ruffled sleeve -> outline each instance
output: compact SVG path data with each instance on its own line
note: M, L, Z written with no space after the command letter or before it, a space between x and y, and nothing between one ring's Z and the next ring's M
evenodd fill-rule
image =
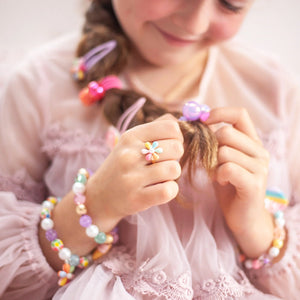
M57 276L53 269L48 264L40 248L38 238L38 228L40 205L24 201L17 200L13 193L7 192L0 192L0 199L1 203L0 210L0 222L1 226L0 235L0 293L1 299L46 299L53 293L53 289L57 280Z

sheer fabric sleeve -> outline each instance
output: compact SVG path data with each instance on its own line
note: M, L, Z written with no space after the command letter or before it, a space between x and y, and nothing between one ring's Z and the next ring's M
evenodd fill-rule
M259 270L250 272L251 278L255 285L261 288L262 290L283 298L292 300L299 298L300 290L300 255L300 188L300 155L299 157L300 146L300 89L298 84L291 84L286 91L284 100L281 107L282 115L285 124L286 142L286 157L288 168L290 189L286 191L289 197L290 205L285 211L286 228L288 233L286 242L287 246L283 258L272 266L263 268Z
M43 78L41 66L28 60L11 78L1 96L0 105L0 147L1 151L0 160L0 282L0 299L44 299L51 293L51 289L56 286L56 276L54 271L48 264L40 248L38 238L38 229L40 205L45 196L46 189L43 183L43 174L48 163L47 159L41 151L41 136L46 120L45 109L42 105L41 94L48 92L42 88L43 84L39 78Z

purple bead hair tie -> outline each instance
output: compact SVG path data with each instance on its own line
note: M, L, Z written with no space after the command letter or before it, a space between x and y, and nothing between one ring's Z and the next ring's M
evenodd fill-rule
M189 101L183 105L183 116L178 120L185 121L193 121L200 120L201 122L205 122L208 118L210 114L210 108L208 105L204 104L198 104L197 102L193 101Z
M87 53L84 56L80 57L74 61L71 71L75 80L82 80L84 79L87 72L98 62L104 57L108 54L116 47L117 43L114 39L104 43L92 49Z

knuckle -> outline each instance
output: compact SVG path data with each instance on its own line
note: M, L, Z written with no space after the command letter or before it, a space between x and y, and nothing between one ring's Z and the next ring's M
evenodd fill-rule
M177 194L178 190L178 186L176 182L172 182L175 184L163 184L162 188L160 192L160 198L163 203L167 202L173 199Z
M247 109L244 107L239 107L238 109L239 119L241 119L248 118L249 116Z
M172 144L170 145L171 147L172 152L174 153L176 158L180 158L184 153L184 148L183 143L180 142L176 140L175 140L171 142Z
M218 160L221 162L227 161L230 153L230 150L228 146L223 146L219 148L218 153Z
M231 178L233 173L234 173L234 165L231 163L230 162L223 164L220 168L220 175L223 177L227 178Z
M171 135L175 137L179 136L181 137L182 135L179 125L177 121L178 120L167 120L166 119L165 124L166 131L170 133L170 135Z
M230 126L223 126L219 131L218 136L220 141L227 140L231 137L232 133L232 127Z

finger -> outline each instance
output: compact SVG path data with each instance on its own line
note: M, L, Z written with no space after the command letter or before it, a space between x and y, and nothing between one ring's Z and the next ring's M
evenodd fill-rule
M251 157L247 155L242 152L230 147L226 146L222 146L219 148L218 155L218 161L219 165L225 164L231 162L237 165L238 165L249 172L253 174L262 173L266 174L268 171L268 166L267 162Z
M244 133L254 140L259 141L259 139L253 123L246 109L245 108L229 107L223 107L221 108L216 108L211 110L210 115L208 119L205 123L208 125L224 122L230 124L235 128L240 131Z
M221 185L226 186L224 185L230 184L232 185L239 191L247 190L251 189L252 182L254 181L253 178L253 174L252 174L242 167L232 162L228 162L228 163L223 164L216 169L215 178L217 182Z
M153 158L155 163L170 160L179 160L183 154L184 150L183 143L182 143L176 139L170 139L166 140L154 141L157 143L154 143L146 145L146 143L141 143L141 153L144 157L144 162L148 164L150 163L149 158L151 159ZM149 146L155 152L151 155L149 155ZM147 157L148 159L145 158Z
M158 120L148 123L137 126L127 131L125 134L129 135L133 135L142 141L145 142L149 141L150 142L158 140L167 139L177 139L183 143L183 136L180 129L178 122L176 120L162 119L163 120Z
M146 168L143 172L143 176L144 180L143 183L145 187L148 186L164 182L169 181L175 180L179 178L181 174L181 168L179 162L175 161L169 161L171 160L153 164Z
M244 153L253 157L256 157L264 159L268 159L268 154L266 150L262 147L260 143L258 143L242 132L230 126L224 126L215 132L219 145L220 146L226 145L230 147L234 148Z
M148 186L141 190L141 199L143 199L144 203L146 203L148 207L163 204L169 202L177 196L179 189L178 184L174 181L168 181L164 182L153 185Z

